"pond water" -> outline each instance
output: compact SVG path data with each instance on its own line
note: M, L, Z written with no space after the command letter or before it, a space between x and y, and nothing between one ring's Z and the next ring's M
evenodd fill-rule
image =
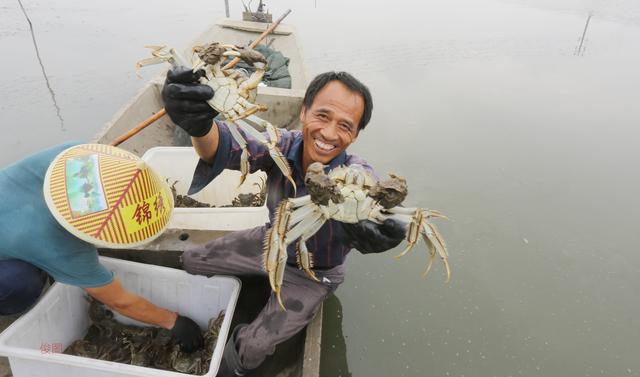
M347 70L371 87L374 99L373 119L351 150L367 158L380 173L393 172L406 176L411 191L407 204L439 209L452 219L436 222L448 243L453 276L447 284L439 261L425 280L420 277L428 256L422 242L398 262L392 257L403 248L368 257L353 251L347 262L348 278L326 306L322 376L640 376L639 346L640 266L638 220L639 164L640 5L637 1L521 0L433 0L384 3L311 0L307 1L274 1L268 5L275 16L292 7L287 23L297 26L310 74L331 70ZM224 13L223 1L88 2L76 0L21 0L34 28L41 65L35 51L28 24L17 0L0 2L0 47L3 52L0 81L0 125L5 135L0 141L0 164L5 165L29 153L60 141L89 139L154 73L153 67L137 79L132 65L146 55L143 44L183 45ZM242 3L232 2L231 14L239 15Z

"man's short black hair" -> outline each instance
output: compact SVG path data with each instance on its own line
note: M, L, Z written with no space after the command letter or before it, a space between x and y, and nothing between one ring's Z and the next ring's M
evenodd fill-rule
M337 72L331 71L320 74L314 78L307 88L303 101L303 105L306 109L310 109L313 102L318 92L330 82L335 80L340 82L349 88L350 90L359 94L363 97L364 103L364 110L358 127L358 131L364 129L370 120L373 106L372 97L368 88L362 83L347 72Z

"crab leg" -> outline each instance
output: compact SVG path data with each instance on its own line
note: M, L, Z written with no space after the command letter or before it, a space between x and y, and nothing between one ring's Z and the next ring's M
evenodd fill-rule
M279 304L284 311L286 311L286 308L283 303L280 293L283 282L286 267L286 263L288 255L287 254L287 250L286 246L280 248L278 252L278 258L277 265L275 273L276 282L276 288L275 293Z
M228 128L231 134L235 141L239 144L242 149L242 152L240 162L241 179L239 185L243 184L248 174L250 169L249 160L249 154L247 146L247 142L237 129L234 123Z
M279 140L279 136L274 126L270 124L266 129L267 132L271 141L269 145L269 151L271 156L277 165L292 185L294 189L294 198L297 194L297 187L294 180L292 178L292 171L286 159L280 150L277 146Z
M313 212L318 210L318 206L315 204L310 202L294 210L290 217L289 221L290 225L294 225L298 223L305 218L309 217ZM295 203L294 206L295 208Z
M297 192L297 188L292 176L292 171L285 157L277 146L277 143L279 138L274 126L267 122L266 130L269 136L269 140L252 126L243 120L237 118L236 122L245 132L267 147L272 158L285 176L293 186L294 190L294 197Z
M300 207L304 205L312 202L311 200L311 196L309 195L305 195L307 196L303 196L295 198L289 198L288 200L292 202L294 207L296 208Z
M297 262L309 277L318 282L320 281L312 270L313 266L313 253L309 252L306 246L306 238L301 238L296 244L296 248Z
M426 277L430 270L435 259L436 252L434 244L431 241L428 237L424 231L420 234L422 235L424 239L430 254L429 260L426 268L422 275L424 277Z
M407 238L408 244L406 248L399 254L395 256L396 259L400 258L413 248L417 241L420 233L420 229L423 227L425 219L424 218L424 212L418 208L414 213L414 215L407 231Z
M416 208L396 207L392 207L385 211L393 214L410 215L414 215L417 209ZM425 213L425 218L437 218L450 219L445 215L440 212L441 211L429 209L425 210L419 209Z
M448 255L445 244L441 236L434 225L429 223L425 223L422 233L423 237L429 246L431 256L429 264L422 276L426 276L428 272L435 257L435 252L437 251L445 267L447 275L446 281L449 282L451 274L450 267L448 261Z
M325 218L321 217L318 221L313 224L301 237L298 244L298 254L299 262L305 272L314 280L319 281L312 270L313 266L313 258L312 253L307 250L306 245L306 241L314 235L324 224L326 220Z
M372 198L367 196L363 200L358 203L356 213L357 211L357 218L361 219L370 217L367 214L374 213L373 209L375 205L375 200ZM378 222L373 214L369 219L370 221Z
M269 122L255 115L247 115L246 119L257 125L260 129L265 130L270 126L273 127L273 125Z
M253 64L256 70L248 79L241 83L238 87L238 91L243 97L248 98L249 92L252 88L256 88L260 82L261 82L266 70L266 64L259 62Z
M235 114L227 114L230 121L236 121L247 117L258 112L268 110L267 106L260 104L254 104L241 97L237 97L237 104L233 108Z
M297 224L290 229L286 234L286 239L284 243L289 244L301 237L303 234L307 234L311 230L315 229L317 231L325 220L321 211L314 211L310 216L305 218ZM320 226L317 226L317 223L321 221Z
M195 51L194 52L192 57L193 67L194 72L199 69L204 68L207 64L199 57ZM219 76L224 74L221 66L223 59L219 59L221 60L210 66L214 67L213 72ZM237 51L226 51L221 54L225 57L240 57L241 54ZM235 48L235 46L221 44L220 47L225 48Z
M140 76L139 73L140 68L150 65L159 64L164 62L168 62L174 66L190 66L186 61L174 48L170 48L164 45L160 46L156 45L149 45L144 47L151 49L151 53L152 57L140 60L136 64L136 75Z
M306 247L306 240L313 236L322 226L326 220L323 214L315 204L311 204L300 208L293 213L290 219L290 224L295 224L293 217L296 216L296 221L302 220L291 229L286 235L285 244L289 244L294 240L299 239L296 245L296 251L297 261L299 265L306 272L308 276L317 281L319 281L312 270L313 266L313 260L312 255Z
M268 233L264 243L264 262L271 287L275 294L281 307L286 310L280 295L287 259L287 246L291 241L301 238L296 246L296 250L298 262L304 271L314 280L318 281L312 270L312 258L304 243L309 238L318 231L325 221L320 212L313 213L313 205L306 204L292 212L295 205L292 200L284 200L277 208L272 227ZM301 221L288 231L294 215L296 216L295 221ZM304 203L304 200L297 200L298 203Z
M291 202L287 200L283 200L276 210L274 221L270 230L265 239L264 246L264 257L265 269L267 273L271 287L274 292L281 307L286 311L280 296L280 290L282 286L287 257L287 253L285 241L285 234L287 230L289 219L291 212Z
M450 279L451 273L447 258L448 254L443 239L433 224L427 222L426 219L432 217L447 218L437 210L423 210L419 209L413 209L414 213L407 234L407 240L409 243L403 252L394 257L399 259L415 246L419 236L422 235L429 250L430 254L429 261L425 270L422 275L426 276L431 268L437 251L445 266L447 277L447 283ZM405 215L411 209L400 207L394 207L387 211L398 215Z

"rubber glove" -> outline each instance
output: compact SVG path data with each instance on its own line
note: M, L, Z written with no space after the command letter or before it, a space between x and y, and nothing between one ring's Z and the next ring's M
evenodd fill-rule
M345 231L352 241L352 246L364 254L371 253L380 253L395 247L406 237L406 224L394 219L387 219L382 224L378 224L369 220L363 220L357 223L352 224L346 223L342 223Z
M203 338L199 327L191 318L179 315L178 316L173 327L170 331L172 336L180 346L181 350L188 353L195 351L203 346Z
M211 107L206 101L212 98L214 94L213 90L210 86L201 84L197 81L205 74L203 70L196 71L195 74L190 68L179 66L169 70L162 91L162 97L165 103L165 108L172 121L187 132L190 136L197 137L205 136L210 130L213 123L213 119L217 116L218 112Z

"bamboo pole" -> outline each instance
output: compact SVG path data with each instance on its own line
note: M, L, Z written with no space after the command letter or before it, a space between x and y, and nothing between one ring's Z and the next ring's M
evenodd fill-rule
M166 114L166 109L162 107L159 111L143 121L137 124L135 127L124 134L116 138L110 145L117 146L138 133L159 119ZM249 45L250 48L255 48L266 36L272 32L291 11L291 9L289 9ZM234 67L242 59L236 57L222 68L226 70Z
M150 117L141 122L133 128L124 134L123 134L118 137L113 141L112 141L110 145L117 146L123 142L127 140L141 131L145 128L159 119L167 113L164 107Z

